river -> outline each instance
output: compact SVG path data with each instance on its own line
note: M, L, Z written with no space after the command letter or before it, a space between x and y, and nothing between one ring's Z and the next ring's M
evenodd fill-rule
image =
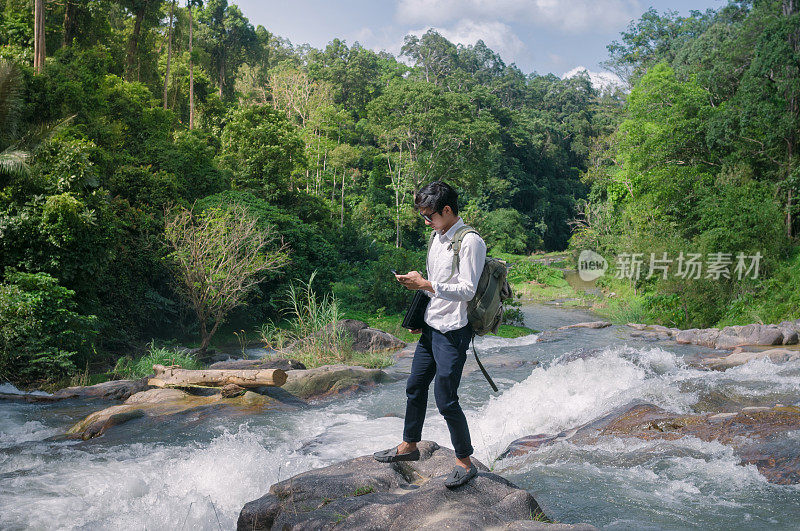
M800 363L777 365L762 360L720 373L688 367L683 360L700 348L671 342L647 342L629 336L629 328L615 326L603 329L575 329L517 339L479 338L476 342L481 358L501 390L493 394L470 354L459 395L469 421L477 457L505 477L531 492L550 517L562 522L587 522L606 529L796 529L800 520L800 487L769 484L753 466L742 466L729 447L692 438L675 441L644 441L610 438L590 447L562 442L514 459L495 459L517 437L538 433L553 433L582 424L632 400L641 399L677 413L716 411L727 403L742 405L800 404ZM306 470L389 447L400 440L405 401L403 377L409 372L410 358L402 358L390 370L399 380L363 393L293 410L268 411L258 416L237 417L195 413L158 424L138 418L88 442L58 439L58 435L89 413L105 406L100 402L74 400L52 403L0 402L0 529L233 529L242 505L264 494L272 483ZM541 330L598 318L588 312L546 304L523 306L526 325ZM450 446L448 431L431 398L423 437ZM800 445L800 431L788 435Z

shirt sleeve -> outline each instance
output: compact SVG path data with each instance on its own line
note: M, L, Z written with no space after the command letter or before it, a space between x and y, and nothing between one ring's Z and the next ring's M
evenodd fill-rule
M447 283L432 281L431 284L434 292L431 296L453 301L469 301L474 297L480 277L482 273L487 252L485 243L476 233L469 233L464 236L459 254L459 270L455 277L456 283Z

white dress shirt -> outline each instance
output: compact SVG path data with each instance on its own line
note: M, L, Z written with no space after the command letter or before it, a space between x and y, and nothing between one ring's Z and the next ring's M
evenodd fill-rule
M460 249L458 271L450 279L453 262L452 239L458 229L466 224L460 217L445 234L436 234L427 257L427 273L434 292L424 291L431 299L426 311L424 319L427 324L443 333L464 327L467 323L467 304L474 296L484 266L487 251L486 244L478 234L468 233L463 237Z

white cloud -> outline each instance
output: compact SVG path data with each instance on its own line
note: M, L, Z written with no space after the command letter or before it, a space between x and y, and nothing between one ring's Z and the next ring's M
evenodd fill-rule
M411 64L408 58L400 57L400 52L406 35L415 35L420 37L432 28L448 40L456 44L473 45L480 39L491 49L498 54L507 65L531 57L528 48L525 44L508 25L496 21L480 22L465 19L457 21L456 24L446 27L436 27L430 26L409 30L401 37L389 38L388 34L384 34L382 38L378 38L362 41L365 45L377 50L384 50L390 52L402 61Z
M578 66L561 75L561 79L565 79L573 77L585 72L586 72L594 88L602 92L608 90L612 90L616 88L625 88L626 85L621 78L610 72L593 72L582 66Z
M512 23L521 22L550 27L573 33L584 31L616 29L637 17L641 10L638 0L399 0L396 16L399 21L412 24L441 25L464 19L479 20L492 20Z
M481 39L489 48L498 53L506 63L518 62L520 57L526 50L526 46L508 25L498 21L480 22L465 19L459 21L455 26L448 28L439 28L438 31L451 42L466 45L474 44Z

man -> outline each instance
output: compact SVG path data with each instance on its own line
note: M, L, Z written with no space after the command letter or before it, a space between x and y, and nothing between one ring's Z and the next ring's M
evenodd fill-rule
M478 474L470 459L473 449L466 419L458 400L457 392L472 332L467 320L467 304L474 296L485 263L486 245L476 233L465 234L460 248L458 271L452 272L453 259L452 240L457 230L465 224L458 214L457 192L446 183L437 181L422 188L415 196L415 206L430 227L436 232L427 257L428 280L417 271L395 277L409 290L424 290L431 299L425 313L423 329L411 331L420 334L406 388L407 402L403 440L397 447L373 454L376 460L386 462L418 460L420 455L416 443L420 441L427 406L430 383L434 380L434 394L439 412L445 417L456 456L456 465L444 484L451 488L465 484Z

